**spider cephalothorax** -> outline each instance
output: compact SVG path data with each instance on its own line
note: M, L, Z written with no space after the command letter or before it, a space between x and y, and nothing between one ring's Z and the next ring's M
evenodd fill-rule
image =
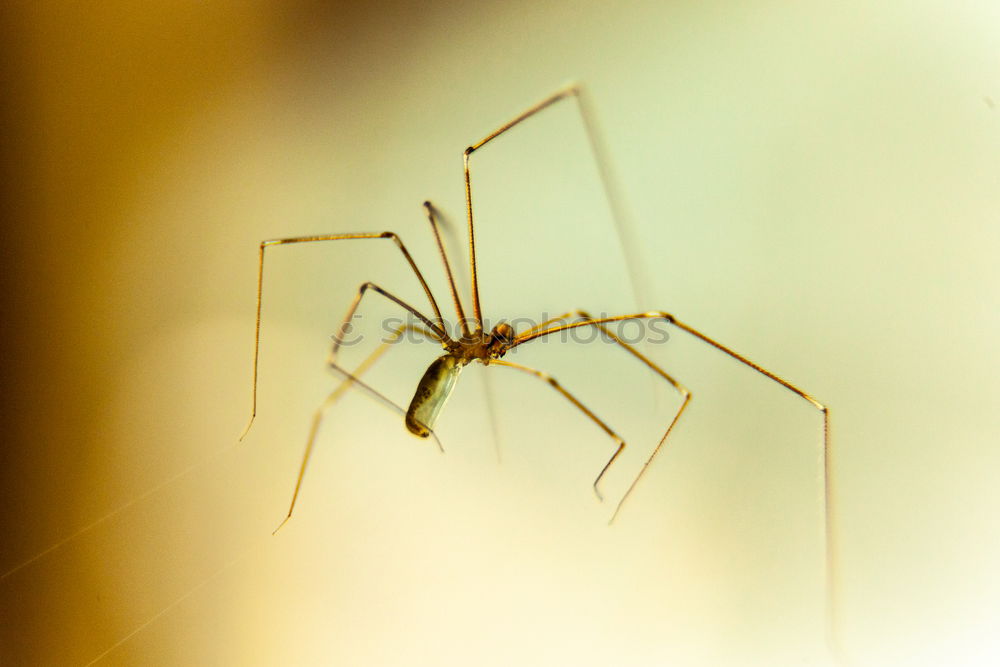
M505 322L501 322L495 326L490 335L490 341L487 345L487 350L490 358L495 359L502 358L513 345L515 340L515 333L513 328Z

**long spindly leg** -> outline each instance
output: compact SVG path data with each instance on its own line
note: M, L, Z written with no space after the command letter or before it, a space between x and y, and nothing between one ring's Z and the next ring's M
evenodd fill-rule
M534 331L517 336L512 347L565 330L582 326L593 326L634 319L662 319L717 349L782 386L806 401L821 412L823 421L822 451L823 455L823 469L824 527L826 572L827 610L831 643L839 651L839 625L837 593L836 564L835 523L831 465L832 455L830 440L830 419L828 407L803 390L692 327L676 319L672 314L660 311L585 320ZM619 509L631 492L648 465L648 461L619 504Z
M499 463L502 459L500 441L499 424L495 409L494 392L491 382L491 375L488 373L482 375L486 392L487 403L490 419L496 457ZM548 319L531 327L523 333L528 333L533 331L542 329L556 322L561 322L575 313L569 312L553 318Z
M384 340L352 373L328 359L330 367L342 375L344 379L326 398L314 413L298 475L287 515L274 531L275 534L285 525L292 515L306 470L309 462L320 426L327 411L348 391L352 388L360 389L401 415L405 415L405 409L395 403L360 379L387 350L389 346L397 342L406 331L413 331L433 338L427 330L411 325L404 325L397 328L391 336ZM431 434L441 451L444 451L433 430Z
M467 337L471 334L463 307L460 300L450 263L441 237L435 207L428 201L424 201L425 212L432 229L439 252L445 269L450 291L462 331Z
M331 363L335 361L340 348L343 342L343 338L348 332L350 324L365 294L370 290L379 294L408 311L422 321L432 333L432 337L441 342L447 339L447 335L442 326L433 322L413 307L374 283L367 281L360 286L344 319L334 338L334 342L329 357Z
M659 442L630 486L626 493L619 502L609 522L613 522L617 516L625 500L663 445L686 408L692 397L691 391L633 346L625 342L601 323L596 323L590 314L583 310L577 309L549 319L528 329L520 335L519 339L529 336L538 331L544 330L546 326L556 322L562 322L571 317L582 318L580 325L587 325L594 326L612 341L620 346L657 374L661 378L670 384L682 396L682 403L672 418Z
M637 349L633 346L625 342L606 327L600 324L592 324L613 342L622 347L673 387L682 396L682 403L669 423L663 435L636 478L632 482L628 491L619 502L609 522L613 522L620 510L625 499L663 445L692 398L692 394L688 389ZM591 324L593 319L589 313L581 309L577 309L546 320L521 333L520 337L528 336L556 322L565 322L569 317L582 318L584 324Z
M637 244L630 226L626 224L626 217L615 175L595 115L591 110L586 89L578 83L573 83L558 90L499 127L466 149L464 153L464 172L473 312L479 329L482 325L482 315L479 297L471 184L470 160L473 153L504 133L543 110L564 99L575 98L589 143L597 165L602 185L611 210L617 233L628 260L629 278L634 295L642 304L647 301L642 287L646 281L642 279L645 274L635 251Z
M547 319L537 324L522 332L517 336L523 337L544 329L557 322L566 323L566 320L571 317L579 319L592 320L593 318L583 310L578 309ZM599 327L604 331L607 330L603 327Z
M272 246L327 241L388 239L394 242L413 271L427 296L438 322L443 322L439 308L433 295L422 274L400 238L393 232L386 231L379 233L357 233L322 235L274 239L261 242L259 248L254 350L252 382L252 404L251 415L247 424L240 436L240 441L244 438L252 426L256 413L257 385L263 283L265 250Z
M690 390L679 382L659 366L633 346L625 342L601 323L595 323L594 318L586 311L577 309L546 321L526 331L522 336L531 334L537 331L544 330L545 326L553 322L563 321L570 317L583 318L581 324L595 326L608 338L623 348L667 382L682 396L682 403L672 418L658 443L619 502L609 522L613 522L620 511L623 504L664 444L692 398Z
M467 219L469 242L469 253L473 314L478 331L482 331L482 315L479 295L477 269L473 212L471 193L470 158L472 154L494 139L535 114L564 98L577 94L578 90L577 86L568 86L558 91L536 104L501 126L482 139L466 149L463 156Z
M546 373L517 363L500 360L492 360L489 365L497 365L516 369L531 374L548 383L599 426L604 432L614 440L616 448L613 454L593 482L593 489L598 498L603 501L603 496L600 491L599 484L605 473L612 463L618 457L625 447L625 441L620 437L603 421L598 417L578 399L561 385L557 380Z
M528 332L517 337L511 349L530 341L562 331L583 326L598 326L627 320L662 319L707 343L779 384L808 402L823 414L823 447L825 512L829 536L831 493L829 468L830 458L829 433L829 409L806 392L690 326L678 320L671 314L660 311L594 319L590 318L580 321ZM653 364L636 350L630 349L633 354L655 368ZM633 484L619 505L625 501L635 484Z

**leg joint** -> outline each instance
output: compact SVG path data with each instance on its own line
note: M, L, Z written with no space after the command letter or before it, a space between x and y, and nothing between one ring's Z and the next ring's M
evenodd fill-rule
M401 239L395 232L389 231L384 231L380 236L380 238L384 238L391 239L398 247L403 248L403 244Z

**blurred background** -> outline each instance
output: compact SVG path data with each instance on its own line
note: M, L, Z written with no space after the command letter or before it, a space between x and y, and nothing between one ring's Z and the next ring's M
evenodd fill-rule
M694 392L692 405L612 526L606 521L680 403L624 354L603 344L529 344L509 359L549 370L625 437L630 447L609 473L603 505L589 485L612 451L610 439L544 383L507 369L468 369L438 424L446 455L406 434L399 416L360 395L347 396L325 420L292 522L271 537L287 508L313 411L337 384L322 364L334 329L362 280L374 280L426 311L426 301L394 246L384 241L315 244L268 251L257 423L238 445L249 410L258 243L262 238L393 229L406 241L449 317L451 300L420 203L429 198L440 207L462 292L467 295L461 155L465 147L570 80L584 82L618 184L631 242L621 246L575 101L560 103L472 156L483 304L490 322L581 308L611 313L662 308L797 384L832 408L841 665L996 664L1000 651L998 380L1000 209L1000 8L993 2L640 3L356 3L257 0L237 3L12 3L3 7L3 436L0 448L0 661L5 665L155 664L584 665L835 664L824 639L821 421L815 409L775 384L676 331L647 351ZM395 401L406 404L435 347L395 346L369 377ZM392 307L372 301L363 321L369 342ZM371 347L345 349L345 364L356 364Z

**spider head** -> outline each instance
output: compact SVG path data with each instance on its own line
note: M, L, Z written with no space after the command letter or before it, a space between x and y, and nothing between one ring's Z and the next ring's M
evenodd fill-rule
M513 328L505 322L500 322L495 326L491 332L488 347L489 353L492 358L499 358L503 356L513 344L515 339L515 333Z

